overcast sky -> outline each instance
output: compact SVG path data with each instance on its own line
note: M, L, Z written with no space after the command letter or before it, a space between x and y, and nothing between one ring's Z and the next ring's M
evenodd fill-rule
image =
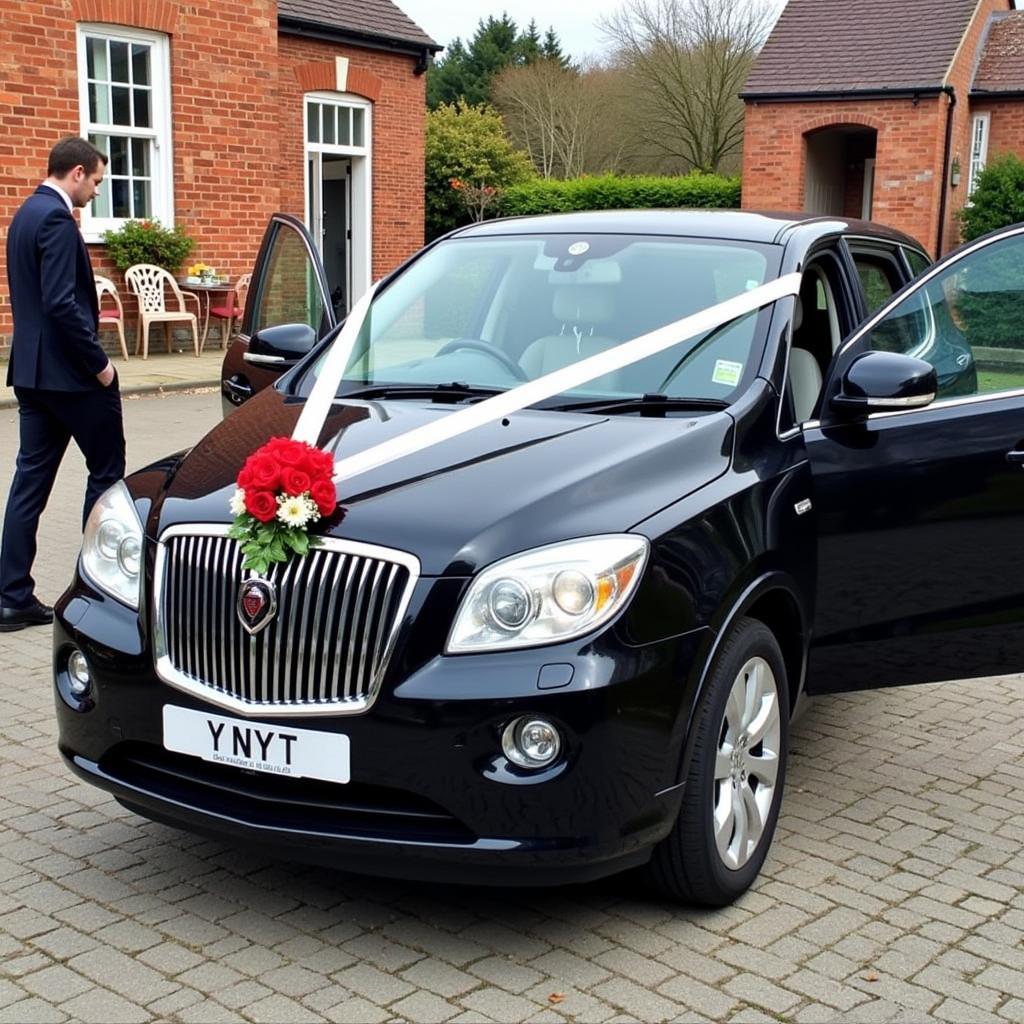
M463 0L396 0L397 6L439 43L445 46L457 36L465 41L473 36L480 18L492 14L497 18L504 9L522 29L534 18L542 34L550 26L554 28L566 52L576 59L588 54L598 54L606 49L596 24L599 16L612 12L621 6L622 0L559 0L558 4L539 0L499 0L491 7L478 4L468 4Z

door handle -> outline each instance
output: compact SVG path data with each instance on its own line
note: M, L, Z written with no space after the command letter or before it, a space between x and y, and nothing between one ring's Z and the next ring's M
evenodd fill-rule
M1024 450L1018 449L1014 449L1006 454L1006 460L1011 463L1024 464Z

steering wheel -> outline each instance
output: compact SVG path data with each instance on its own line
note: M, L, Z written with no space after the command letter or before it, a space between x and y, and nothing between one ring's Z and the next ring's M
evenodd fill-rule
M435 353L435 357L441 356L462 349L470 350L482 353L489 356L499 363L520 381L526 381L530 379L522 367L517 363L506 353L496 346L480 339L464 338L457 338L446 343Z

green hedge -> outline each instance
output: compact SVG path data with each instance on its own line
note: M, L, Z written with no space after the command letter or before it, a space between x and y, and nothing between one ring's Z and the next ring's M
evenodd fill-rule
M740 204L740 178L694 173L683 177L649 176L586 176L569 180L538 179L506 188L501 198L500 211L502 215L521 215L605 209L667 208L689 207L710 208L737 208Z

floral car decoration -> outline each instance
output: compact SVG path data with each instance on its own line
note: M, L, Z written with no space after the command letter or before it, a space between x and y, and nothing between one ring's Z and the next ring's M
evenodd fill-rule
M319 544L319 538L309 535L309 526L334 512L337 501L333 480L334 461L331 455L306 443L276 436L249 456L237 478L237 487L230 501L230 509L235 518L228 535L240 542L244 556L243 568L264 574L272 563L286 561L293 554L302 557Z

